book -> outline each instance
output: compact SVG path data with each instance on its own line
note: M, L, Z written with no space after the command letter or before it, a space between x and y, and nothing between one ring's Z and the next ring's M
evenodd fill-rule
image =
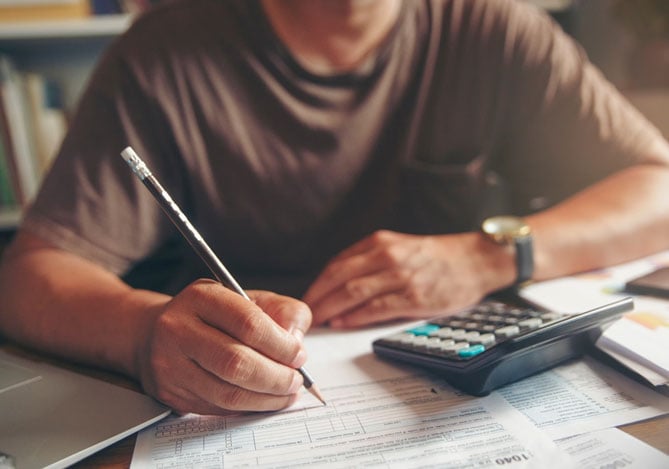
M121 5L121 0L91 0L91 4L92 14L95 15L120 14L124 12Z
M34 154L36 162L36 169L38 182L39 184L48 170L60 146L67 130L67 118L60 97L60 90L56 83L35 72L29 72L22 74L28 105L30 125L34 139Z
M0 0L0 22L13 22L43 20L68 19L83 18L88 17L91 12L90 4L89 0Z
M0 131L6 147L11 174L17 188L17 200L22 207L27 205L36 194L38 186L38 174L29 114L21 75L16 68L13 62L6 56L0 56Z
M12 179L5 142L0 132L0 211L11 209L16 209L18 204L17 201L15 188Z

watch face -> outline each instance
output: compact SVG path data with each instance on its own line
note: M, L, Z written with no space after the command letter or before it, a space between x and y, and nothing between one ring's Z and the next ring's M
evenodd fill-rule
M486 219L482 225L482 231L488 235L498 243L510 243L516 238L528 236L530 235L530 228L522 218L513 216L497 216Z

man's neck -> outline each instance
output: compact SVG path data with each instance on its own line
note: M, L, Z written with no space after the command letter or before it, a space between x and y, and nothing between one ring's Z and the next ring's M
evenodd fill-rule
M305 68L316 73L338 73L351 70L363 62L382 42L396 23L401 7L401 0L262 0L262 4L270 23L278 36Z

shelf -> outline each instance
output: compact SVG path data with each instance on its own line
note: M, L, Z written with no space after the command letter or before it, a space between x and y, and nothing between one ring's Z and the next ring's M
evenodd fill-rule
M70 54L75 54L80 50L84 51L103 47L114 38L126 30L133 20L133 15L101 15L88 18L65 20L52 20L21 22L12 22L0 23L0 51L5 53L21 55L37 55L54 52L58 55L64 51Z
M109 44L129 27L135 15L124 14L122 15L103 15L67 20L44 20L13 22L0 22L0 54L6 54L11 58L20 70L35 71L60 84L66 109L71 109L75 104L95 63Z
M132 20L132 15L101 15L88 18L65 20L45 20L25 22L12 22L0 23L0 42L12 42L51 39L68 39L102 37L113 37L124 31L130 24Z
M12 231L18 226L21 219L22 214L19 209L8 209L0 208L0 231Z

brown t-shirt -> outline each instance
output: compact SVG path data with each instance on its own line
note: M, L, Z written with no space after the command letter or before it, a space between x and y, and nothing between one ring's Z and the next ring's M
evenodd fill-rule
M550 19L530 6L510 0L417 0L404 2L400 20L379 49L354 72L330 76L315 75L302 67L275 36L257 0L179 0L160 6L139 19L108 50L88 85L60 154L22 226L54 244L99 263L122 276L135 268L144 274L164 274L171 279L160 287L172 292L197 276L209 275L150 194L133 175L118 153L131 144L245 288L269 288L298 295L329 257L369 233L381 227L417 233L442 233L472 229L482 215L498 209L524 213L553 203L609 173L643 158L648 147L660 135L608 85L579 49Z

